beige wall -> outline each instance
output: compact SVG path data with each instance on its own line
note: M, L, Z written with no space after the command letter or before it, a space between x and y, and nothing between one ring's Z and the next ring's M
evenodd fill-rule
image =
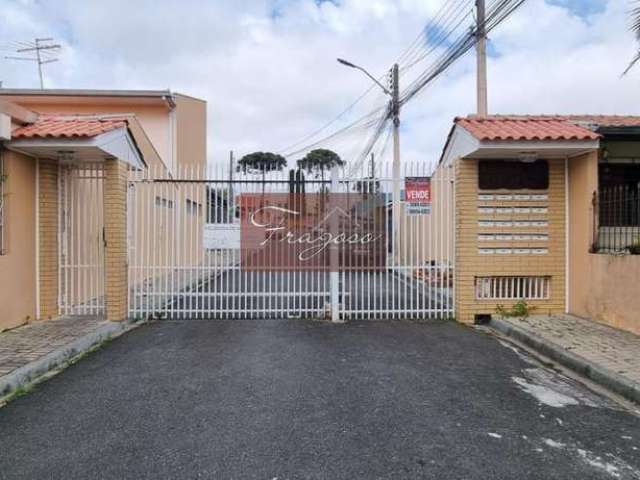
M573 283L578 284L580 293L572 300L570 309L571 313L607 324L614 327L627 330L640 335L640 297L638 293L638 284L640 277L640 256L634 255L619 256L604 254L590 254L586 253L581 261L581 268L577 271L571 272L577 274L581 270L585 272L584 276L576 278Z
M35 318L36 312L35 245L35 160L12 152L4 151L5 171L7 178L5 184L6 218L6 235L7 247L5 255L0 255L0 330L17 326Z
M171 165L173 156L171 147L172 131L169 106L160 98L112 97L85 97L41 96L23 96L17 97L13 96L3 97L7 100L39 113L89 114L134 113L163 162L167 165Z
M32 96L6 97L6 99L34 111L43 113L90 114L133 113L136 117L165 165L174 171L177 164L206 165L206 101L175 93L175 108L173 112L162 98L134 97L97 97ZM147 162L150 156L146 156Z
M207 133L206 112L206 102L202 100L197 99L183 95L176 94L175 98L176 102L175 116L176 122L176 151L179 165L194 165L202 167L206 164L206 137Z
M199 170L206 165L206 102L176 93L174 110L162 98L126 97L21 96L8 99L31 110L43 113L89 114L130 113L135 115L137 121L131 122L130 127L148 164L155 172L154 176L167 177L166 166L175 174L185 166ZM165 265L171 256L184 265L200 263L201 229L196 226L203 223L205 207L203 188L201 183L178 189L168 184L148 196L141 194L133 196L131 208L135 223L128 226L149 232L145 237L131 234L134 255L144 249L150 254L148 266ZM24 318L35 316L35 284L25 287L24 282L15 283L16 271L21 277L28 272L31 276L31 282L35 282L35 232L34 185L29 189L20 187L21 196L31 196L31 204L11 202L13 210L19 205L21 223L32 222L31 243L12 239L19 247L12 256L0 257L0 278L0 300L6 293L8 301L0 306L0 328L24 323ZM48 214L47 220L40 225L41 289L41 318L56 316L58 310L57 219ZM180 212L180 231L185 234L177 242L165 207L155 205L155 193L173 200L175 212ZM57 182L53 177L46 175L40 179L52 187L44 190L54 196L40 199L41 212L50 208L57 211L57 192L52 191ZM188 198L202 205L202 214L193 216L186 213ZM76 291L81 282L76 282L76 288L66 293L79 301L87 300L82 291ZM115 305L111 302L110 317L121 318L122 303ZM84 233L93 238L95 232L75 232L73 245L85 245L80 239ZM22 169L35 164L34 160L24 156L18 163L24 163ZM141 277L157 276L157 269L148 275L135 275L134 282ZM114 228L113 218L105 218L105 223ZM112 291L122 287L116 278L116 286L111 285ZM12 188L18 184L17 175L13 175ZM16 292L20 292L21 302L15 302ZM18 234L19 228L11 228L12 235ZM6 281L12 288L3 288ZM79 188L80 195L87 189ZM123 229L127 226L119 219ZM30 204L32 211L25 211ZM24 306L30 302L30 310Z
M598 156L596 152L570 159L569 168L569 312L582 314L586 312L584 305L589 287L589 271L587 262L588 254L591 245L593 234L593 208L592 203L593 193L598 189Z
M512 192L505 190L491 192L478 190L478 162L474 160L458 160L456 164L456 214L457 220L456 245L456 318L463 322L473 322L475 314L494 314L498 303L509 307L517 300L476 300L475 276L551 276L550 298L546 300L527 300L529 304L536 307L536 313L560 313L565 311L565 160L552 158L549 162L549 188L547 192L535 191L531 192L523 191ZM514 201L479 201L479 193L548 193L548 201L518 201L524 206L548 206L548 212L545 216L549 223L548 227L510 227L507 231L494 233L549 233L548 242L522 241L500 241L482 242L478 240L478 233L493 233L478 224L480 219L529 220L540 220L540 214L516 214L495 216L496 214L479 214L478 206L505 206L514 205ZM548 253L539 255L508 254L504 255L499 254L487 255L478 253L480 247L507 248L548 248Z
M640 257L629 255L589 254L593 237L594 225L592 197L598 186L598 155L594 153L571 159L569 163L569 204L570 232L569 309L570 313L595 320L640 334L640 297L638 293L638 282L640 278Z

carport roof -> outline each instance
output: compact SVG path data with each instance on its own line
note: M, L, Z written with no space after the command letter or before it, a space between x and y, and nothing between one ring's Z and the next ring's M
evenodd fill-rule
M33 138L90 138L127 126L127 118L121 115L117 116L81 115L43 115L42 113L34 123L17 128L12 133L12 138L16 139Z
M40 158L56 158L66 161L100 161L116 157L136 168L144 168L146 162L140 146L144 149L145 153L153 157L157 154L133 114L119 113L117 114L85 114L81 115L69 114L39 114L34 122L18 127L11 132L11 140L4 142L7 148L29 156Z

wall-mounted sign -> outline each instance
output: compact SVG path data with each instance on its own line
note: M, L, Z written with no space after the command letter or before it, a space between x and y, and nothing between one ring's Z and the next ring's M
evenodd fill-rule
M432 194L431 187L431 177L405 177L405 190L406 212L410 215L419 215L431 213Z
M220 249L240 249L240 225L231 223L225 224L215 224L207 223L204 227L204 237L203 239L204 247L211 250Z

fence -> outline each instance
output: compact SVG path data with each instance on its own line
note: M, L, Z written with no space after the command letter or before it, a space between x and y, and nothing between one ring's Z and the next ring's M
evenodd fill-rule
M603 188L594 197L594 226L596 230L594 234L594 251L601 253L640 253L640 184L635 185L621 185Z
M104 172L102 164L88 164L81 166L59 166L59 173L59 300L60 312L64 315L100 315L105 313L104 282L103 194Z
M386 231L389 249L385 264L375 268L352 269L340 264L338 271L304 270L289 271L276 264L273 269L247 270L241 260L239 198L244 194L265 197L291 193L292 180L287 170L253 174L218 168L181 167L170 177L163 171L133 172L130 178L129 195L129 314L133 317L154 315L159 317L186 318L326 317L337 309L341 318L414 318L447 317L453 315L454 281L454 205L453 176L448 172L429 179L434 199L429 209L418 208L403 201L397 211L401 217L392 222L393 213L391 164L379 163L373 173L364 167L362 172L341 173L333 182L321 176L307 175L300 192L358 195L376 193L377 203L360 204L360 208L372 208ZM401 184L404 189L404 178L428 178L428 165L422 161L403 164ZM349 213L358 214L355 207Z

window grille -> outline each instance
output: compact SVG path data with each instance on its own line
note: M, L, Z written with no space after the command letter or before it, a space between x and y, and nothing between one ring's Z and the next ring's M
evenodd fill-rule
M620 185L603 188L594 198L594 216L593 223L596 228L594 235L594 251L600 253L637 253L640 249L640 183L636 185Z
M475 277L476 299L483 300L541 300L548 299L550 294L550 277L546 276L492 276L488 277Z

